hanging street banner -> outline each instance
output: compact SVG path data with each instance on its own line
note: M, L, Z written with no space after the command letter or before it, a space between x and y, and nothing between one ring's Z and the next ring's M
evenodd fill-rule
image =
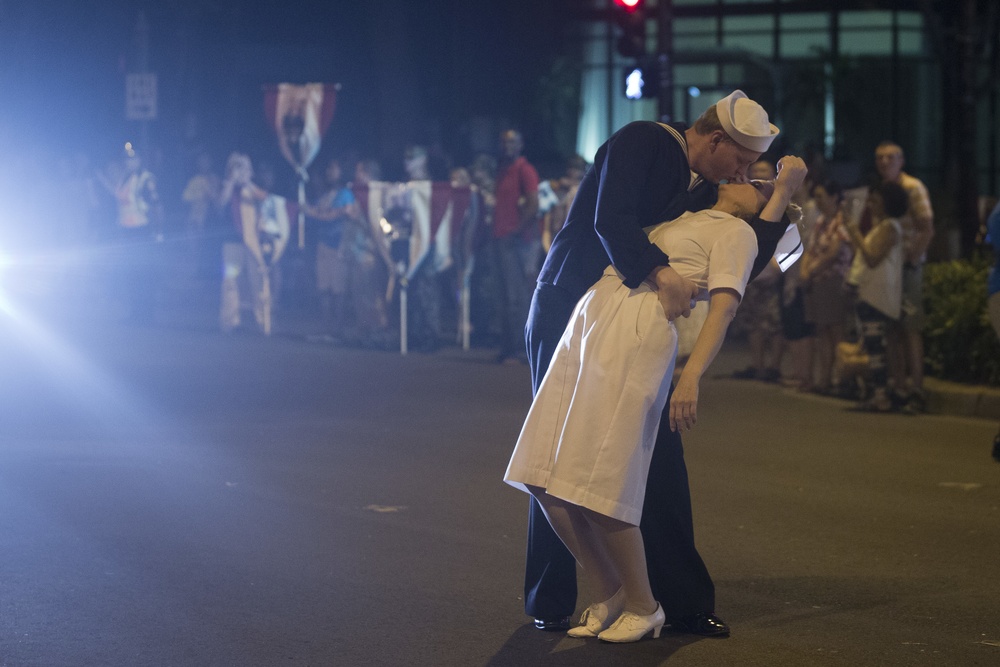
M305 179L304 173L319 151L322 139L332 120L335 108L337 87L333 84L311 83L301 85L283 83L265 87L265 113L269 124L276 133L281 153L293 168Z
M268 122L276 134L280 151L299 176L298 202L301 207L305 204L305 184L308 180L308 168L319 152L322 139L332 120L335 108L338 84L311 83L299 85L287 83L281 83L264 87L264 110ZM298 246L304 248L304 213L300 210L298 224Z

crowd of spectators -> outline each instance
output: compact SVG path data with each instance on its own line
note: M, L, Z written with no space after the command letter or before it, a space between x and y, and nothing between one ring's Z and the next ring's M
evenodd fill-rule
M376 159L354 156L325 157L313 166L302 203L281 167L234 151L222 163L206 150L186 151L181 174L161 152L127 144L101 167L82 152L58 158L41 150L0 162L0 182L6 209L0 240L0 255L45 251L44 270L76 289L90 285L97 298L113 302L112 316L144 324L156 323L165 291L200 291L200 296L182 297L218 309L218 328L226 334L269 333L293 318L321 340L388 349L399 346L405 319L411 349L427 351L458 342L496 349L498 363L525 363L522 330L535 275L589 165L580 155L567 156L563 169L537 168L524 155L524 137L511 127L498 134L495 151L479 153L465 165L452 164L441 151L414 144L385 169ZM924 184L904 171L904 149L888 140L875 147L875 177L869 184L838 183L819 161L795 198L803 210L801 260L783 273L772 267L748 288L732 333L749 341L751 365L733 375L826 395L858 398L862 409L880 412L924 412L921 273L933 232L933 210ZM750 178L773 179L775 166L765 158L751 167ZM697 330L700 319L697 309L690 320L678 323L682 342ZM437 233L445 203L453 216L446 234ZM420 215L430 219L433 236L417 230ZM386 181L383 170L400 176ZM172 186L160 187L161 173Z
M737 317L750 343L751 365L733 374L736 378L778 382L805 392L859 399L858 408L864 411L921 413L927 410L923 384L923 324L922 269L933 233L933 211L925 184L904 171L904 149L887 140L875 148L876 176L871 183L849 188L827 176L822 164L815 165L795 199L804 212L800 230L805 250L801 259L782 274L774 265L749 286ZM775 167L770 161L763 160L751 166L751 178L771 178Z
M161 151L128 142L102 165L95 166L84 152L59 160L41 151L0 166L2 189L22 207L15 215L27 224L0 230L0 245L22 253L60 253L64 280L78 290L89 284L92 299L109 303L108 316L146 325L164 321L164 293L182 293L192 308L217 298L219 331L231 335L270 333L294 319L310 335L333 342L390 348L399 346L402 298L411 349L431 351L465 337L475 345L498 348L498 362L524 363L523 324L541 257L562 221L587 164L580 156L569 156L565 170L537 168L523 155L524 139L518 130L509 127L496 137L496 149L476 155L467 165L455 165L439 150L414 143L386 168L375 159L353 155L326 155L312 165L301 202L292 168L237 152L225 156L198 149L172 160ZM446 204L448 232L418 239L422 214L436 234ZM383 170L397 179L383 179Z

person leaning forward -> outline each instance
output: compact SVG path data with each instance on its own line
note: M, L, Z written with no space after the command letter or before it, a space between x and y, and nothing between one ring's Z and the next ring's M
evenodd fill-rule
M624 276L624 285L634 288L646 281L654 288L669 320L688 315L697 287L670 268L668 255L649 241L644 228L683 213L712 207L717 197L716 184L722 180L745 180L747 167L768 149L779 129L768 122L767 112L739 90L710 107L692 126L639 121L624 126L600 147L573 200L564 226L555 237L537 281L526 326L526 341L533 387L536 393L576 303L610 263ZM715 586L695 546L689 487L680 434L667 427L668 414L663 415L652 457L640 527L645 545L651 588L656 599L662 601L666 621L674 631L706 635L728 635L729 627L715 615ZM576 567L574 559L549 526L536 500L530 499L525 585L525 610L540 630L566 630L576 605ZM788 222L756 219L750 223L758 239L759 252L751 279L769 262Z

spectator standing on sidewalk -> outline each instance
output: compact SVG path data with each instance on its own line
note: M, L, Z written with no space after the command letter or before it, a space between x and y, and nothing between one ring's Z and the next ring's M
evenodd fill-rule
M499 345L500 317L496 305L499 281L495 275L491 256L496 184L497 159L494 155L483 153L475 157L469 169L478 207L476 227L470 239L474 265L470 281L470 335L477 344L491 347Z
M247 155L234 152L227 158L226 171L218 203L230 222L222 247L223 275L221 286L219 323L222 333L230 334L242 326L242 305L251 305L258 328L265 331L269 328L265 324L270 305L269 268L258 236L257 213L269 194L253 182L254 172L252 161Z
M321 314L324 323L331 334L341 337L344 333L348 309L349 249L343 242L347 225L358 216L358 207L352 190L344 184L342 166L339 159L331 159L327 165L325 175L327 189L314 206L303 207L306 215L319 223L319 239L316 249L316 275Z
M872 389L858 407L862 411L886 413L895 411L896 407L889 395L886 350L887 330L891 323L899 320L901 314L904 253L900 217L907 213L907 193L898 183L884 182L869 194L868 203L872 225L870 231L864 234L853 223L846 226L847 236L856 253L847 282L857 288L857 302L856 309L865 350L868 355Z
M535 270L531 254L537 236L536 217L538 209L539 176L536 170L522 154L524 144L522 136L517 130L507 129L500 136L501 152L497 173L493 229L492 252L496 276L500 284L497 294L501 325L501 341L497 361L502 364L509 361L528 363L523 336Z
M589 165L584 158L579 155L572 155L567 161L564 174L560 177L541 182L539 186L539 211L542 215L541 233L542 253L547 253L551 245L552 240L564 223L567 216L570 204L575 196L583 177Z
M893 141L883 141L875 149L876 168L882 182L892 182L902 186L907 195L907 210L899 219L901 225L904 257L902 296L902 316L889 324L888 336L890 373L896 382L897 401L902 404L905 412L912 414L926 412L926 403L923 384L924 347L922 333L924 318L922 289L923 271L928 247L934 234L933 211L926 187L920 180L903 171L905 160L903 149Z
M125 144L124 156L124 170L115 181L105 180L105 184L115 197L118 204L118 233L127 254L121 260L122 273L119 277L119 287L122 291L127 319L140 323L152 322L160 276L159 255L153 250L163 239L163 212L155 176L144 167L141 157L130 142Z
M808 245L800 261L800 277L805 287L805 311L807 320L815 326L815 338L808 367L815 372L814 390L819 394L828 395L835 393L834 379L832 374L835 349L844 337L845 326L852 303L845 285L845 279L853 258L853 250L844 237L843 189L836 181L828 180L814 186L812 193L820 214Z
M215 267L216 254L208 241L208 233L213 226L212 219L221 191L221 178L214 172L211 156L206 152L201 152L196 159L196 172L188 181L180 197L188 209L186 219L186 231L189 250L188 258L190 271L197 274L209 275L208 267Z
M434 252L428 252L417 266L409 267L411 276L407 287L408 299L407 315L408 319L408 334L411 349L423 352L433 352L439 349L442 343L442 296ZM428 151L426 147L419 145L411 145L406 150L404 156L404 166L411 189L420 181L432 188L433 175ZM406 210L412 217L414 210L414 190L408 189Z
M351 272L349 276L349 297L355 328L354 334L360 344L386 348L392 344L389 340L386 294L392 263L382 230L374 229L364 215L359 215L348 227L354 229L353 240L349 246ZM353 183L349 184L357 197L358 192L366 192L371 183L381 181L381 165L371 158L358 161L355 166Z

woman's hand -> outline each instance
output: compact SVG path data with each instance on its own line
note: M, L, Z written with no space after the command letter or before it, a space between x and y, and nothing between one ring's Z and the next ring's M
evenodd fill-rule
M698 383L685 378L683 371L674 389L670 402L669 421L671 431L687 431L693 428L697 420L697 408L699 388Z

